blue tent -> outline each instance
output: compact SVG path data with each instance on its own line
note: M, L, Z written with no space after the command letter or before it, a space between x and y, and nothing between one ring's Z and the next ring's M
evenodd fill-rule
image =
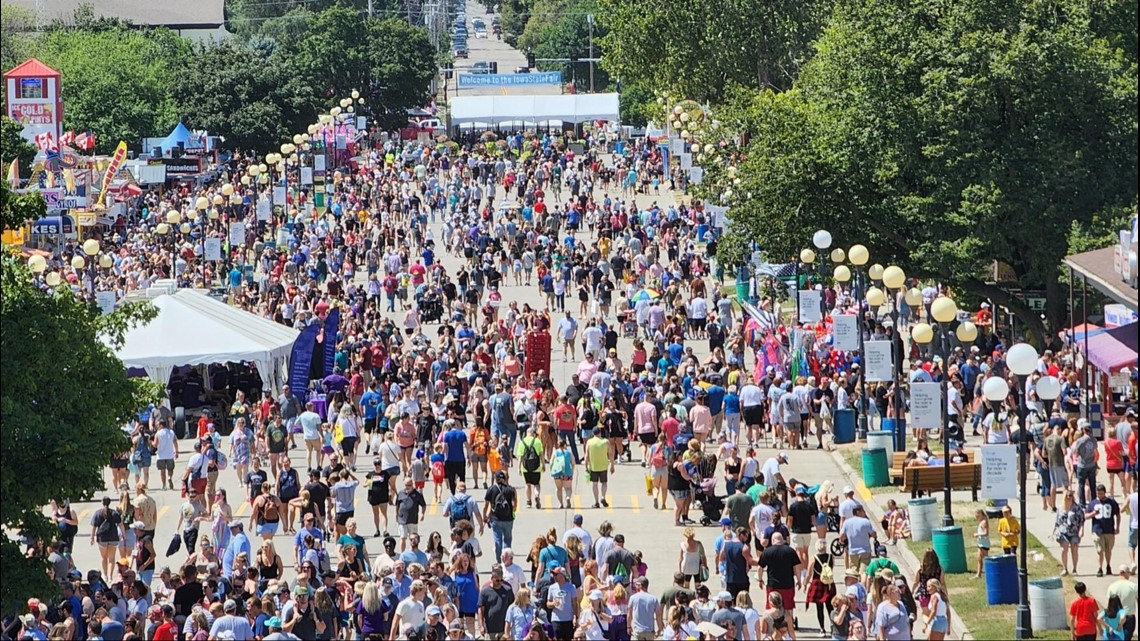
M186 147L191 137L191 133L185 125L180 121L168 136L161 141L158 145L166 154L171 149L180 144Z

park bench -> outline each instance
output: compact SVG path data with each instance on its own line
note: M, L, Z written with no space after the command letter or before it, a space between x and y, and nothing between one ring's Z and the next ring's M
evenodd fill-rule
M889 475L893 483L901 481L903 476L903 464L906 458L906 452L893 452L889 468ZM977 450L964 450L967 456L969 461L976 462L978 454Z
M908 467L903 477L903 489L910 492L911 498L917 498L920 492L929 492L945 489L945 473L942 465L932 466L917 465ZM978 462L950 464L950 489L970 489L972 496L972 500L976 502L978 498L977 494L981 484L981 467Z

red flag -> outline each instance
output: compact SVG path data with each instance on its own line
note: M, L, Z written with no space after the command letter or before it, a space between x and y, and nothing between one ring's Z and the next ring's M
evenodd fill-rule
M76 135L74 131L67 131L60 136L59 143L62 145L70 145L74 142Z
M80 148L87 150L93 149L95 144L95 136L89 131L78 134L75 138L75 144Z
M51 132L45 132L40 134L36 134L34 137L35 144L38 150L44 151L56 148L54 137Z

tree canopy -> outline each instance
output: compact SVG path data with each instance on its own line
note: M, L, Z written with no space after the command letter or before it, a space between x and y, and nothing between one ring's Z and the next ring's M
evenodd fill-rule
M35 539L52 540L59 534L41 510L53 500L86 500L103 486L102 472L109 458L127 448L127 439L118 427L156 398L154 385L128 378L122 363L100 339L103 335L119 341L130 324L153 319L154 308L146 303L125 305L103 317L96 306L78 299L67 290L56 292L35 287L25 265L14 256L0 256L0 344L4 357L0 363L0 410L4 417L4 438L0 440L0 493L5 498L0 507L0 524L6 531L23 533ZM56 585L48 578L46 556L43 551L29 558L14 538L0 536L0 563L4 569L4 581L0 583L0 608L11 613L30 596L44 597L56 593ZM36 482L27 482L34 469Z
M1006 290L987 284L983 276L997 260L1012 266L1021 287L1047 291L1047 318L1055 327L1065 313L1058 266L1067 252L1070 227L1091 224L1098 211L1135 204L1137 177L1137 67L1134 53L1112 43L1135 24L1105 24L1101 11L1077 0L1067 2L980 0L946 3L934 0L847 0L839 5L792 91L754 95L749 108L751 143L731 197L734 222L776 256L795 256L816 228L830 229L838 245L867 244L876 263L896 262L914 276L934 278L1010 308L1041 338L1043 321Z

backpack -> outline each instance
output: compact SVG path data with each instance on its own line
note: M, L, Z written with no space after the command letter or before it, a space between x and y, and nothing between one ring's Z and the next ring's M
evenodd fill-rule
M492 510L496 518L509 518L513 516L513 503L510 499L509 494L503 487L499 487L492 504Z
M817 558L821 567L819 574L819 580L824 585L834 585L834 571L830 564L825 563L820 559Z
M433 481L437 483L442 482L445 477L445 472L444 463L441 461L435 461L431 463L431 472Z
M532 440L528 443L524 440L524 453L521 461L524 471L533 472L539 471L541 467L541 457L539 456L535 447L535 442L532 436Z
M317 553L318 559L318 571L322 574L331 570L331 560L328 551L322 547Z
M655 444L651 457L651 465L654 467L664 467L666 464L665 452L664 451L665 448Z
M267 501L263 506L261 512L261 520L263 523L268 522L275 522L279 520L279 511L275 502Z
M461 500L457 500L457 497L452 497L449 507L450 520L452 524L462 520L470 520L470 514L468 501L466 496Z
M678 450L682 450L686 449L689 442L693 439L693 435L691 433L683 432L679 432L674 439L674 449Z

